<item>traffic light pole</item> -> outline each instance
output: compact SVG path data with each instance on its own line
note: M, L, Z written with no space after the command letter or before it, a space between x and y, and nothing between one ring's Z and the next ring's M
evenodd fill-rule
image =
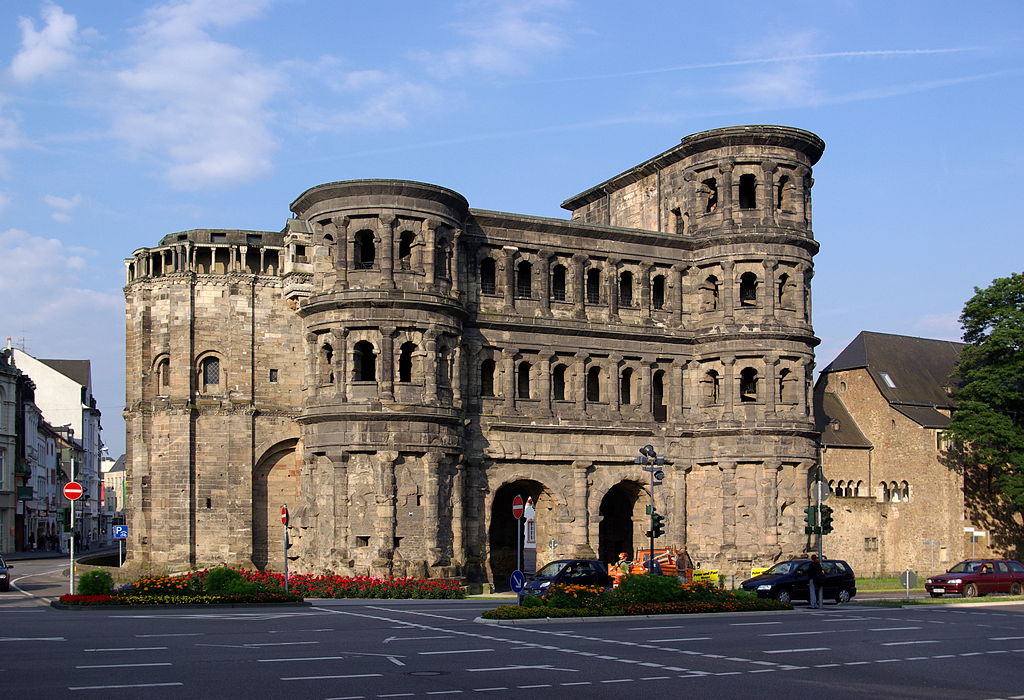
M823 559L823 536L824 538L822 523L822 480L820 472L816 484L816 497L817 521L819 525L817 539L817 553L819 561Z
M658 457L652 445L645 445L640 451L641 456L635 458L634 463L644 465L642 469L650 474L650 504L647 509L649 517L649 561L648 572L653 574L655 566L654 541L663 532L661 528L664 517L656 513L654 489L661 484L665 474L660 467L664 465L665 457Z

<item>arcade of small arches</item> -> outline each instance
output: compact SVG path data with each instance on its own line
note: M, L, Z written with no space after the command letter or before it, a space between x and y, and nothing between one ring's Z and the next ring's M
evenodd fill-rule
M908 481L904 480L900 482L893 481L889 482L882 481L878 484L873 496L877 502L890 503L909 502L911 494L911 489ZM830 480L828 483L830 491L840 498L849 498L872 497L868 492L868 488L863 480Z
M127 283L145 277L156 278L174 274L189 273L202 275L211 274L221 275L230 273L275 276L281 272L281 246L266 245L263 233L232 234L232 238L244 235L246 243L229 242L228 232L211 232L209 244L190 241L188 233L177 234L179 242L152 249L136 252L135 256L126 262Z

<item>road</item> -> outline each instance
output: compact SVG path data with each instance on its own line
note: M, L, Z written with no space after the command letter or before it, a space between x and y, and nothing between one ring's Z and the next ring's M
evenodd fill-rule
M967 608L927 607L884 609L853 605L792 612L501 625L473 622L494 601L316 601L311 607L130 610L104 609L57 611L25 597L0 599L0 680L6 697L61 698L299 697L312 698L567 698L677 697L688 695L731 698L827 696L831 698L1024 698L1024 607L1008 604Z

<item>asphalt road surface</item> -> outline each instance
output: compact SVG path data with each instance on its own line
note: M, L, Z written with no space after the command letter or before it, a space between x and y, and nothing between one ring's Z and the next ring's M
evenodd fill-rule
M1024 607L1010 604L970 608L924 607L891 609L852 605L779 613L733 614L497 625L473 622L493 601L317 601L310 607L183 609L120 609L53 610L38 598L0 598L0 687L9 698L467 698L678 698L683 696L802 698L1024 698Z

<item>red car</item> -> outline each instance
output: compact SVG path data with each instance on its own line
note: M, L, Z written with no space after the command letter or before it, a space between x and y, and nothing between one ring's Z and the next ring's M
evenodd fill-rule
M1021 595L1024 591L1024 564L1013 560L1003 559L974 559L963 561L950 568L946 573L930 577L925 584L926 591L933 597L937 598L947 594L960 594L967 598L981 596L991 593L1007 593L1011 595Z

